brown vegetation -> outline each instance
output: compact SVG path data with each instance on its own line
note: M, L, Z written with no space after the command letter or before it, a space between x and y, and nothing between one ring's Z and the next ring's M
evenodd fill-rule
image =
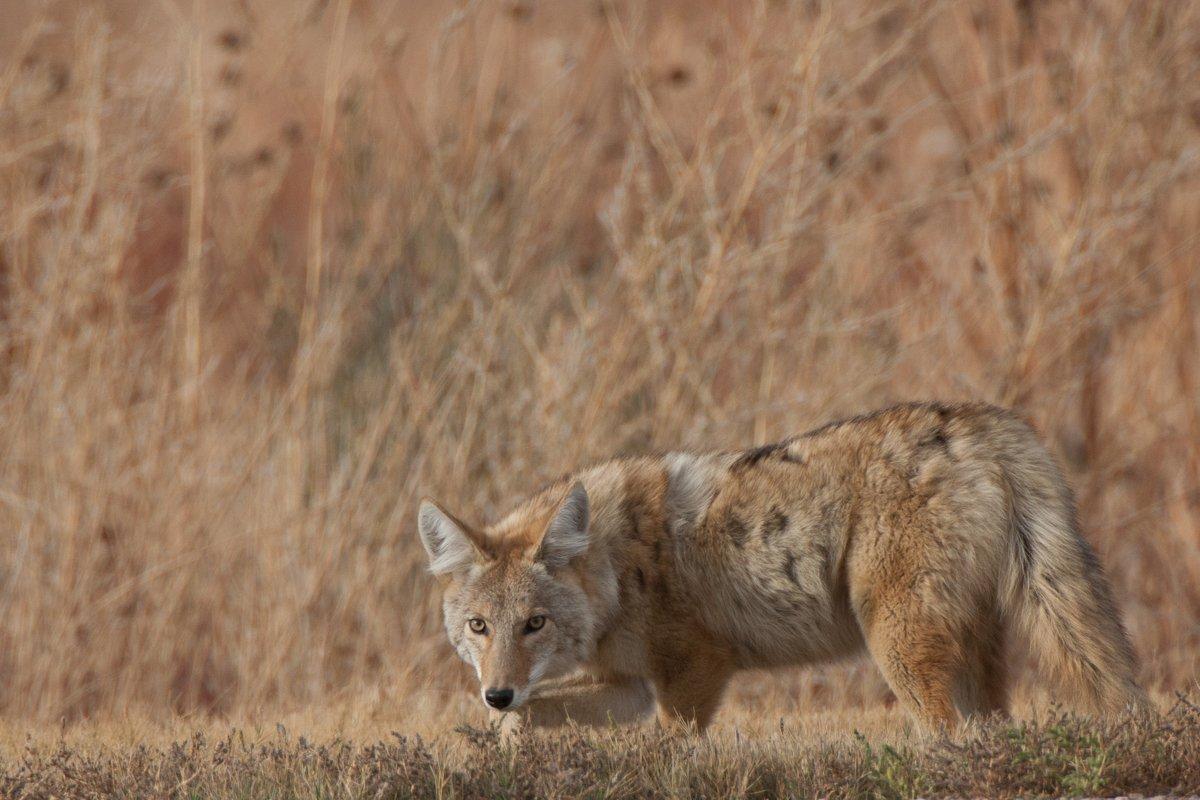
M285 730L257 739L235 730L215 739L200 733L166 746L79 748L67 744L27 746L21 756L0 763L0 795L16 799L125 797L310 800L321 798L690 798L801 797L905 799L919 797L1037 797L1193 794L1200 792L1200 709L1182 699L1162 720L1124 719L1097 726L1062 716L1018 724L989 723L957 741L892 744L873 743L861 736L845 742L823 744L784 733L760 740L674 737L650 729L607 732L569 731L533 736L505 744L493 731L463 727L434 744L398 733L368 746L340 740L314 744Z
M451 708L442 730L477 712L439 626L438 604L413 527L423 491L487 518L545 479L602 456L658 448L750 445L897 400L978 398L1017 407L1038 425L1077 487L1085 530L1108 565L1151 687L1184 688L1195 679L1200 642L1200 2L664 2L195 2L120 0L106 3L8 3L0 49L0 717L44 722L137 713L271 714L306 705L364 701L408 730ZM740 681L729 712L782 716L801 709L880 705L888 696L871 667L850 665Z

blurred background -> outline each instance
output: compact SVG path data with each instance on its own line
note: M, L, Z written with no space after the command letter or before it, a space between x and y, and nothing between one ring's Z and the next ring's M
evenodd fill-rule
M1200 645L1200 4L1191 0L926 0L864 1L402 0L4 0L0 61L0 718L57 722L135 714L253 715L353 703L406 725L454 708L447 725L477 712L468 674L444 641L437 593L415 533L416 501L429 493L477 524L496 516L541 482L592 460L658 448L746 447L900 400L978 398L1015 407L1037 425L1076 486L1084 529L1110 571L1152 688L1195 688ZM886 705L893 701L871 665L858 664L739 678L732 707L754 713Z

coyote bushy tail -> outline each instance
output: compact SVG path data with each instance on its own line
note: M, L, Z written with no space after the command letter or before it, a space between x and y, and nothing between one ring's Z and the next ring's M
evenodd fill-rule
M1079 700L1099 712L1112 713L1126 708L1149 709L1149 699L1134 677L1135 656L1100 563L1079 530L1073 497L1060 471L1029 429L1022 424L1019 436L1029 438L1008 448L1002 460L1012 508L1013 532L1010 540L1014 549L1006 601L1008 615L1042 661L1052 668Z

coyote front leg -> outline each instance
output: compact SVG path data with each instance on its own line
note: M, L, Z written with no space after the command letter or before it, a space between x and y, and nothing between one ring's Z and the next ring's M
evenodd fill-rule
M663 728L675 731L691 729L700 732L704 731L716 711L725 688L733 672L732 668L714 653L701 658L689 654L671 659L671 668L661 671L655 678L655 689L658 721Z

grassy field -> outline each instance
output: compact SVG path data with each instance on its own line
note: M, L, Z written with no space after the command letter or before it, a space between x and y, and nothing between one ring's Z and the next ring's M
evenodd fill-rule
M647 728L610 731L563 730L504 741L494 730L465 726L431 741L398 731L377 739L309 739L281 725L274 732L208 727L170 741L164 728L128 725L75 731L56 740L33 740L0 764L0 795L7 797L135 797L306 800L334 798L527 798L677 798L808 797L863 798L1181 795L1200 793L1200 708L1181 697L1161 719L1127 719L1097 724L1050 712L1035 721L987 723L970 727L952 740L912 739L898 732L897 721L877 712L838 717L830 725L782 723L769 734L747 735L737 727L703 737L672 737ZM893 734L881 738L856 731L863 722L868 729L892 725Z
M432 775L453 787L476 786L462 724L483 725L467 672L447 646L415 529L416 501L430 493L480 523L550 477L605 456L663 448L749 446L899 400L979 398L1016 407L1037 425L1077 488L1084 530L1107 565L1141 659L1141 678L1171 707L1174 691L1195 691L1200 654L1200 10L1194 0L783 2L248 0L8 0L0 33L0 703L8 781L27 769L68 795L71 764L45 748L17 763L25 739L72 742L90 782L106 768L131 783L190 773L209 793L237 795L253 760L246 749L215 756L232 723L265 748L264 782L293 763L317 785L371 786L369 772L388 759L433 759ZM681 793L693 774L718 797L745 779L814 788L842 773L863 787L874 769L927 770L930 793L985 790L939 776L943 745L922 745L898 762L853 740L853 729L903 748L905 727L874 667L857 663L738 678L709 745L645 741L649 760L703 749L698 773L637 768L587 738L548 745L535 763L548 767L577 750L602 761L616 793ZM1165 757L1188 743L1133 725L1095 729L1127 759L1138 741ZM1015 641L1025 718L1047 719L1051 697ZM1002 761L1023 736L1054 736L1045 725L1021 734L995 728L981 747ZM303 732L315 741L385 739L391 749L303 750L293 740ZM137 754L138 730L156 746L206 729L206 743ZM493 772L536 795L541 777ZM1177 709L1171 730L1196 732L1194 716ZM1098 753L1078 730L1064 747ZM822 767L805 754L841 747ZM271 739L278 720L293 739Z

